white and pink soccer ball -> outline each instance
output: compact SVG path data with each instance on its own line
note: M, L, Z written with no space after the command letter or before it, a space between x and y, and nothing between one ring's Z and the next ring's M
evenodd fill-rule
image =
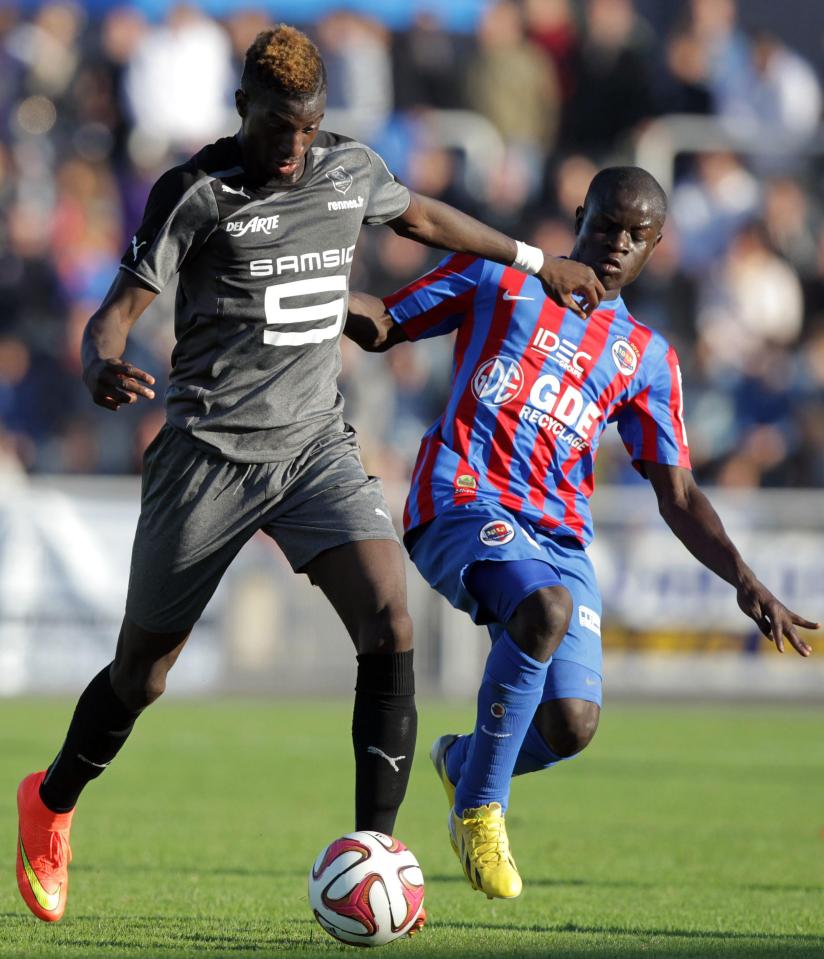
M335 840L320 852L310 872L308 882L309 901L318 922L331 936L345 943L360 946L377 946L386 944L409 933L423 911L424 887L422 872L414 854L399 840L379 832L356 831Z

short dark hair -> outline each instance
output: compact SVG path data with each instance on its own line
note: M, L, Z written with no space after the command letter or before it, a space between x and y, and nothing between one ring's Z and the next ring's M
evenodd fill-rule
M635 192L645 199L649 200L655 214L660 217L661 224L666 219L668 204L666 193L656 179L647 171L642 168L633 166L616 166L603 169L596 174L589 186L584 203L585 209L590 200L596 197L602 199L625 190Z
M308 36L294 27L282 23L271 29L260 32L247 51L240 85L248 93L250 87L265 90L274 89L290 98L301 99L310 99L325 93L327 82L326 69L318 49Z

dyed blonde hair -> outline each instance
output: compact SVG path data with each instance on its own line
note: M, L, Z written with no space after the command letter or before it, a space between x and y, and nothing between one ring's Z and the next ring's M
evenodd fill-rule
M282 23L273 28L259 33L246 53L241 85L248 91L249 85L261 89L276 89L291 98L313 98L326 90L326 70L318 48L304 33L294 27Z

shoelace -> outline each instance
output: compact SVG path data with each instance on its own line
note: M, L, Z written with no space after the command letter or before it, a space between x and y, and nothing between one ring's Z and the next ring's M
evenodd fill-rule
M505 861L508 857L508 843L504 828L504 822L502 818L487 819L480 817L463 818L463 824L470 828L470 844L477 861L485 865Z
M40 877L44 878L56 875L56 870L64 867L71 859L71 854L69 841L61 831L53 830L50 835L49 846L49 855L48 862L40 858L37 862L37 872Z

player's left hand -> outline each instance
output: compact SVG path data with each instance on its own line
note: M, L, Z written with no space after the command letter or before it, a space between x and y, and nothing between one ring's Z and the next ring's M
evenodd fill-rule
M800 655L806 657L812 653L812 647L799 636L796 627L813 630L819 628L819 624L805 619L787 608L761 583L756 580L738 587L737 600L741 610L754 621L762 633L775 644L778 651L783 653L785 648L785 637Z
M589 266L574 260L546 255L541 269L536 275L541 282L548 297L557 304L571 310L585 320L599 304L605 293L605 289L593 270Z

